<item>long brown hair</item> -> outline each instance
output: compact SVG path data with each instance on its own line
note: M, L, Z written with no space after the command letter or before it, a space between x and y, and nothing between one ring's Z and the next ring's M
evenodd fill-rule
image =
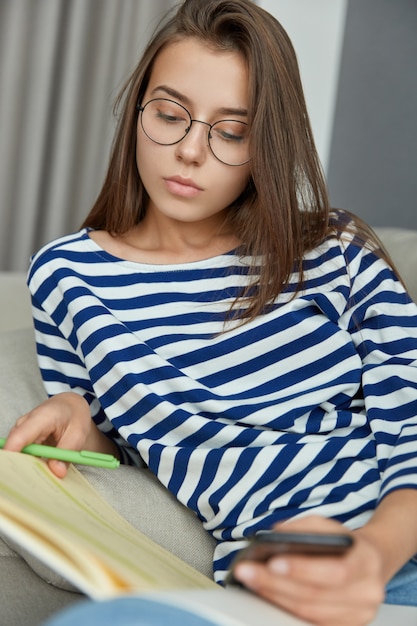
M295 51L285 30L273 16L249 0L185 0L174 13L169 13L146 48L141 59L116 101L116 109L122 108L113 145L108 171L101 192L83 225L121 235L142 220L146 211L147 195L136 167L136 145L137 105L147 88L154 61L163 47L182 39L192 37L220 50L232 50L240 53L246 61L249 72L249 122L251 129L251 177L245 190L229 208L229 215L241 245L241 254L264 259L259 276L259 266L253 268L253 283L240 295L246 299L237 316L251 319L265 309L287 285L291 272L299 272L299 288L303 281L302 260L305 252L320 243L329 232L329 200L320 162L316 150L305 103Z

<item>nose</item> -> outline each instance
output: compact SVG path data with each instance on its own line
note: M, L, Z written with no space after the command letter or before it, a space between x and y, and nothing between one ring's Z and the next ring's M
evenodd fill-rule
M197 120L193 120L191 124L190 129L186 136L176 145L176 156L186 162L202 163L206 159L208 149L209 151L208 140L208 133L210 125L208 123Z

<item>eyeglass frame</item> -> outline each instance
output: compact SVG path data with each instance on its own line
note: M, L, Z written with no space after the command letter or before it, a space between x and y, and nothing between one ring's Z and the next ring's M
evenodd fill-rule
M186 107L176 101L169 98L153 98L147 102L142 106L138 100L136 108L142 115L145 107L152 102L159 100L170 102L182 108L187 113L190 120L190 124L186 130L184 136L175 142L167 143L163 143L155 140L147 133L143 125L142 116L141 117L141 127L146 136L157 145L168 146L176 145L185 139L191 130L193 122L197 122L205 125L209 127L207 133L207 143L210 150L215 159L224 164L231 167L239 167L248 163L251 159L251 156L244 162L237 164L231 164L221 160L215 153L212 148L210 141L211 137L210 132L213 127L217 124L228 121L237 122L246 126L250 126L247 123L240 120L230 119L222 119L218 120L212 124L204 121L192 118L191 114Z

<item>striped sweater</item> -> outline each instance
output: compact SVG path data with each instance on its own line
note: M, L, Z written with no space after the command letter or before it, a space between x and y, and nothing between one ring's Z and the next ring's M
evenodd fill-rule
M340 520L352 529L365 524L381 497L400 487L417 488L417 309L389 267L373 253L356 245L352 239L331 237L304 257L305 282L303 291L291 300L297 275L266 313L244 325L225 321L227 310L248 279L248 260L233 253L180 265L149 265L118 259L97 246L85 229L47 245L33 258L29 274L40 369L48 395L73 390L87 398L95 423L119 445L124 462L148 465L161 481L183 504L195 511L205 527L218 541L214 557L215 580L222 582L234 552L245 544L245 537L278 521L313 512Z

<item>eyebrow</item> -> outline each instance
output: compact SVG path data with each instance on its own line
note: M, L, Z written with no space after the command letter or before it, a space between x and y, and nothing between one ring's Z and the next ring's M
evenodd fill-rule
M172 88L166 85L160 85L151 91L151 96L157 96L160 91L164 92L167 95L179 101L186 106L191 107L191 102L189 98L183 94ZM220 107L217 112L222 115L230 115L242 117L248 117L248 112L246 108Z

